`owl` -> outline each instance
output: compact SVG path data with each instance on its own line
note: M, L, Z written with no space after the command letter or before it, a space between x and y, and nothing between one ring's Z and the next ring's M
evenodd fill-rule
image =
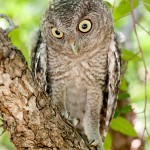
M57 107L62 117L68 119L82 135L86 136L89 142L90 146L94 146L98 150L103 150L103 142L110 122L115 111L118 88L120 77L120 53L118 49L116 37L113 26L113 18L108 8L102 0L54 0L49 6L44 15L42 20L40 29L38 33L37 40L32 52L31 59L31 68L35 78L43 89L48 93L56 107Z

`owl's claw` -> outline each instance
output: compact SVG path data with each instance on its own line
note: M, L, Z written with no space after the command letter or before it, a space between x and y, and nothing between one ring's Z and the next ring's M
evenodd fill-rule
M69 113L67 111L63 111L62 113L61 111L61 117L67 119L69 118Z
M93 140L90 144L91 147L95 147L96 149L97 150L104 150L103 146L101 145L103 144L99 144L101 143L97 140Z
M77 126L80 121L79 119L75 118L71 118L71 120L70 120L75 127Z
M69 120L73 125L73 126L77 126L77 124L81 121L79 119L71 117L69 113L66 111L62 112L61 113L61 117Z
M94 138L94 137L90 140L89 141L90 147L95 147L96 149L97 150L104 150L103 145L103 143L100 137L95 138L97 137Z

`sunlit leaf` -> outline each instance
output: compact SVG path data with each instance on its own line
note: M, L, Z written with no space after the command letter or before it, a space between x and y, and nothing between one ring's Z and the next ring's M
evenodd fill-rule
M104 1L106 5L110 8L112 8L111 2L110 4L108 1Z
M121 0L119 5L114 9L114 15L113 13L114 17L115 20L120 18L125 15L131 12L132 7L131 2L131 0ZM136 8L138 5L138 0L134 0L133 4L133 8Z
M112 139L110 133L108 132L104 142L104 149L106 150L110 150L112 145Z
M121 82L119 89L123 91L126 91L127 89L127 83L125 79L122 79Z
M122 53L122 59L126 61L132 60L133 61L141 61L142 60L141 57L136 54L132 52L127 50L123 50Z
M136 137L137 135L137 134L131 123L129 121L122 117L117 117L113 119L110 126L111 126L112 129L121 133L125 135L131 136L132 137Z
M143 3L146 9L150 12L150 0L143 0Z
M120 93L118 96L119 101L120 100L123 100L129 98L130 96L130 94L128 93Z
M115 112L114 118L115 118L121 115L126 114L132 111L133 109L131 105L126 105L120 108L117 108Z
M131 105L126 105L126 106L119 108L116 109L114 116L114 118L118 117L118 116L126 114L132 111L133 110Z
M8 137L8 132L6 132L1 136L0 140L0 150L3 149L1 147L5 147L6 150L16 150L15 146L14 148L13 142L12 144L10 140Z
M150 137L149 135L146 139L150 141Z

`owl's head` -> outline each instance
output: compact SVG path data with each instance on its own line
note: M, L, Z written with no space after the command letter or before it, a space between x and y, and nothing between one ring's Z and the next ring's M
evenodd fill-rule
M49 7L47 10L43 19L42 26L43 36L47 42L47 46L65 55L69 55L73 57L78 57L84 53L92 50L101 45L102 42L106 44L110 39L111 35L113 31L113 20L110 12L106 5L105 5L103 1L99 0L54 0L54 1Z

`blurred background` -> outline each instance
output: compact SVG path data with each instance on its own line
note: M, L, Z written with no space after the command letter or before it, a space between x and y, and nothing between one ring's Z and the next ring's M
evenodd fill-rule
M122 81L120 87L120 91L118 103L118 107L115 114L113 121L112 121L110 130L105 141L105 150L149 150L150 148L150 83L150 18L149 20L150 12L150 0L109 0L105 0L108 6L112 12L114 18L114 22L115 30L118 33L122 32L125 36L125 42L119 45L122 49L123 69L123 73ZM40 24L40 20L50 0L0 0L0 14L4 14L11 18L12 18L13 22L20 27L12 31L9 35L14 45L18 47L23 53L29 65L30 63L30 59L29 55L30 53L29 48L33 41L33 35L35 31L39 28ZM8 133L6 132L0 136L0 150L15 150L14 145L10 142ZM8 24L4 19L0 19L0 27L7 28ZM135 30L137 31L137 35L135 34ZM147 72L147 76L145 76L145 72ZM130 4L133 1L133 5ZM124 36L121 36L123 40ZM1 127L1 133L3 130Z

